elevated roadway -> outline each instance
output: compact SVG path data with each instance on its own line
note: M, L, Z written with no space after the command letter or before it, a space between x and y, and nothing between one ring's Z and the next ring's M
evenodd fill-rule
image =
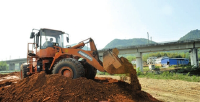
M143 71L142 58L142 53L154 52L163 51L168 51L181 50L185 50L190 49L190 55L191 61L191 65L198 66L198 48L200 48L200 39L198 39L194 40L181 41L171 42L162 43L152 44L143 45L133 46L129 46L121 47L117 47L119 51L119 55L128 54L135 54L136 56L136 67L141 69L141 71ZM101 49L103 50L99 50L99 54L101 58L103 56L103 52L109 49Z
M143 45L133 46L117 47L119 50L119 55L128 54L135 54L136 56L136 67L141 69L141 71L143 71L142 58L142 53L155 52L162 51L166 51L183 50L190 49L190 52L191 64L195 66L198 66L198 48L200 48L200 39L198 39L194 40L180 41L173 42L159 43L155 44L151 44ZM26 58L22 58L20 59L6 60L7 64L9 64L10 69L15 69L15 63L19 63L19 68L21 64L26 62ZM103 52L109 49L101 49L103 50L98 50L100 56L100 60L101 58L102 60Z

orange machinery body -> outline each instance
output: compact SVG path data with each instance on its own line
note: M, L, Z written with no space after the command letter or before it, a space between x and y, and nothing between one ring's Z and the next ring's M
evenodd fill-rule
M87 60L85 61L94 67L98 70L103 72L106 70L104 70L102 62L99 59L98 53L95 45L93 40L90 38L89 37L90 49L92 50L88 51L80 49L77 48L82 47L86 46L84 42L79 43L79 44L72 47L67 48L63 48L56 46L52 47L48 47L45 49L41 49L38 51L36 51L36 56L32 56L27 58L28 63L30 63L28 68L30 69L30 73L28 74L32 73L37 72L37 61L39 59L43 59L42 62L42 70L45 70L46 66L45 67L46 63L49 63L50 65L49 70L51 70L56 62L63 58L74 58L78 60L79 58L83 58ZM50 61L48 58L52 59L54 59ZM33 61L34 58L36 61Z

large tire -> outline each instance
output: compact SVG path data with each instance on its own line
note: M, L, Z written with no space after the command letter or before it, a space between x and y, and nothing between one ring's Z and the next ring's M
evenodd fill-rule
M29 72L29 68L27 68L28 66L28 64L25 64L25 63L21 65L20 68L20 79L24 79L24 78L28 77L27 72Z
M97 71L98 70L89 64L87 62L85 65L84 63L85 73L85 77L88 79L94 79L96 75Z
M57 65L56 63L52 71L53 74L58 74L63 75L70 78L75 79L80 77L84 77L85 75L85 71L82 64L75 59L71 58L64 58L57 62Z

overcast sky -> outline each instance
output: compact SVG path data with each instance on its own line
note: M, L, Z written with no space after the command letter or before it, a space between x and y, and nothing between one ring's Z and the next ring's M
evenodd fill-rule
M153 41L160 42L166 41L177 40L183 36L191 30L200 29L200 0L53 0L0 0L0 31L1 35L0 40L1 47L0 54L0 60L23 58L25 58L27 53L27 42L34 42L29 39L31 31L34 28L38 29L43 28L47 28L61 30L65 32L70 34L70 44L78 43L79 42L90 37L94 39L98 49L102 49L107 44L114 39L122 39L143 38L147 38L147 33L148 31L151 38L152 36Z

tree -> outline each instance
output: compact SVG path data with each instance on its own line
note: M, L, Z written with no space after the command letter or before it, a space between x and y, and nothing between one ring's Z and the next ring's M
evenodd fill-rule
M6 62L2 61L0 61L0 71L4 71L9 68L8 67L8 66Z
M129 56L125 57L127 58L129 62L134 61L132 60L137 58L135 56Z

